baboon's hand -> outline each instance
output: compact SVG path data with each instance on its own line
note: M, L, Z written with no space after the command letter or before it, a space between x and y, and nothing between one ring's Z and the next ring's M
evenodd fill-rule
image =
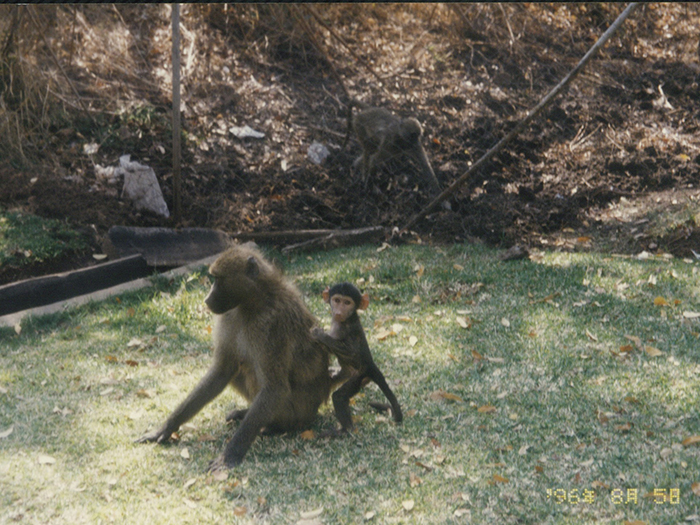
M226 458L225 454L222 454L210 462L208 469L208 472L216 472L214 471L229 469L233 468L241 463L241 460L231 459Z
M328 438L334 439L339 438L343 438L349 436L350 432L341 428L340 429L336 428L331 428L333 429L328 429L320 433L318 437L319 439Z
M157 430L146 434L142 436L135 441L137 443L148 443L153 442L161 444L169 440L173 432L166 427L162 428Z
M227 422L238 421L243 420L247 413L247 409L244 409L240 410L234 410L232 411L226 416L225 421Z

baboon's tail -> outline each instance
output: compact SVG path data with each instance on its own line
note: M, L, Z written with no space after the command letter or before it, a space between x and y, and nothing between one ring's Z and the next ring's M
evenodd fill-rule
M341 151L345 150L346 146L347 146L352 129L352 113L353 107L357 107L361 109L366 109L367 105L360 101L356 99L351 99L348 103L347 110L347 126L346 135L343 143L341 149Z

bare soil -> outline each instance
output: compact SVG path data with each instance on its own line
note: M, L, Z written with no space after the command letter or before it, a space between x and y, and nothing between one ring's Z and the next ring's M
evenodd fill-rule
M443 187L458 178L565 76L625 7L619 4L346 5L312 6L343 42L324 29L306 8L295 6L183 6L184 211L181 226L219 228L230 233L315 228L401 227L430 201L408 170L382 171L365 192L352 166L361 149L354 140L341 150L346 130L346 99L338 81L340 77L351 95L404 116L415 115L425 128L424 146ZM700 251L700 138L697 133L700 104L697 28L700 24L700 6L693 4L644 4L563 95L523 133L451 198L452 211L433 212L414 229L423 242L443 243L479 240L504 249L514 244L565 249L596 249L619 253L665 250L684 258ZM94 165L115 166L123 153L155 169L168 203L173 203L169 114L169 11L166 5L105 6L33 6L40 13L44 8L48 39L91 114L88 118L64 85L65 109L74 120L50 129L43 145L34 145L42 167L4 163L0 168L0 205L64 220L93 232L97 243L112 225L176 226L171 220L138 211L120 197L118 188L98 180ZM332 154L320 167L309 161L306 151L313 142L323 143ZM264 139L236 139L229 128L247 125L266 134ZM37 68L57 69L40 41L35 54ZM99 144L98 153L86 154L85 144ZM70 34L59 34L62 21L74 28ZM664 213L675 218L659 230Z

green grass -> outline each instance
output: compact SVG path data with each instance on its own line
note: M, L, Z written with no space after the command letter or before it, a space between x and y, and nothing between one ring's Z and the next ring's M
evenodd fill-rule
M241 465L220 481L205 471L233 431L222 421L226 412L245 403L229 389L182 429L180 441L166 446L136 445L133 440L162 421L203 374L209 364L211 317L202 304L209 282L204 270L176 282L159 281L156 287L23 324L20 336L11 329L0 330L0 436L0 461L0 520L27 523L296 523L315 510L321 523L462 523L583 523L640 520L650 523L678 523L699 513L700 499L690 488L700 480L700 446L683 446L684 439L700 435L699 320L685 317L684 312L700 312L699 265L656 257L645 261L594 254L545 253L535 261L499 262L496 253L482 246L439 247L411 246L378 251L372 246L284 259L286 274L300 286L312 311L326 323L328 314L319 294L326 285L342 280L358 281L373 299L363 319L375 357L404 408L405 422L399 426L368 408L367 401L383 399L376 386L366 387L356 399L357 432L342 440L305 439L301 434L259 438ZM316 434L336 423L327 405L312 428ZM648 496L656 491L674 495L671 502ZM584 491L594 491L595 500L584 503ZM661 297L668 306L654 304Z
M4 266L23 267L59 258L63 256L87 250L89 245L84 236L57 220L40 218L34 215L17 212L6 212L0 209L0 267Z

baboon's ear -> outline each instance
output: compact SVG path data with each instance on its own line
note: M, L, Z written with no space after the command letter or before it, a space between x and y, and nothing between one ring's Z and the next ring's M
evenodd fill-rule
M360 303L357 308L359 310L365 310L368 308L369 304L369 295L366 293L362 295Z

